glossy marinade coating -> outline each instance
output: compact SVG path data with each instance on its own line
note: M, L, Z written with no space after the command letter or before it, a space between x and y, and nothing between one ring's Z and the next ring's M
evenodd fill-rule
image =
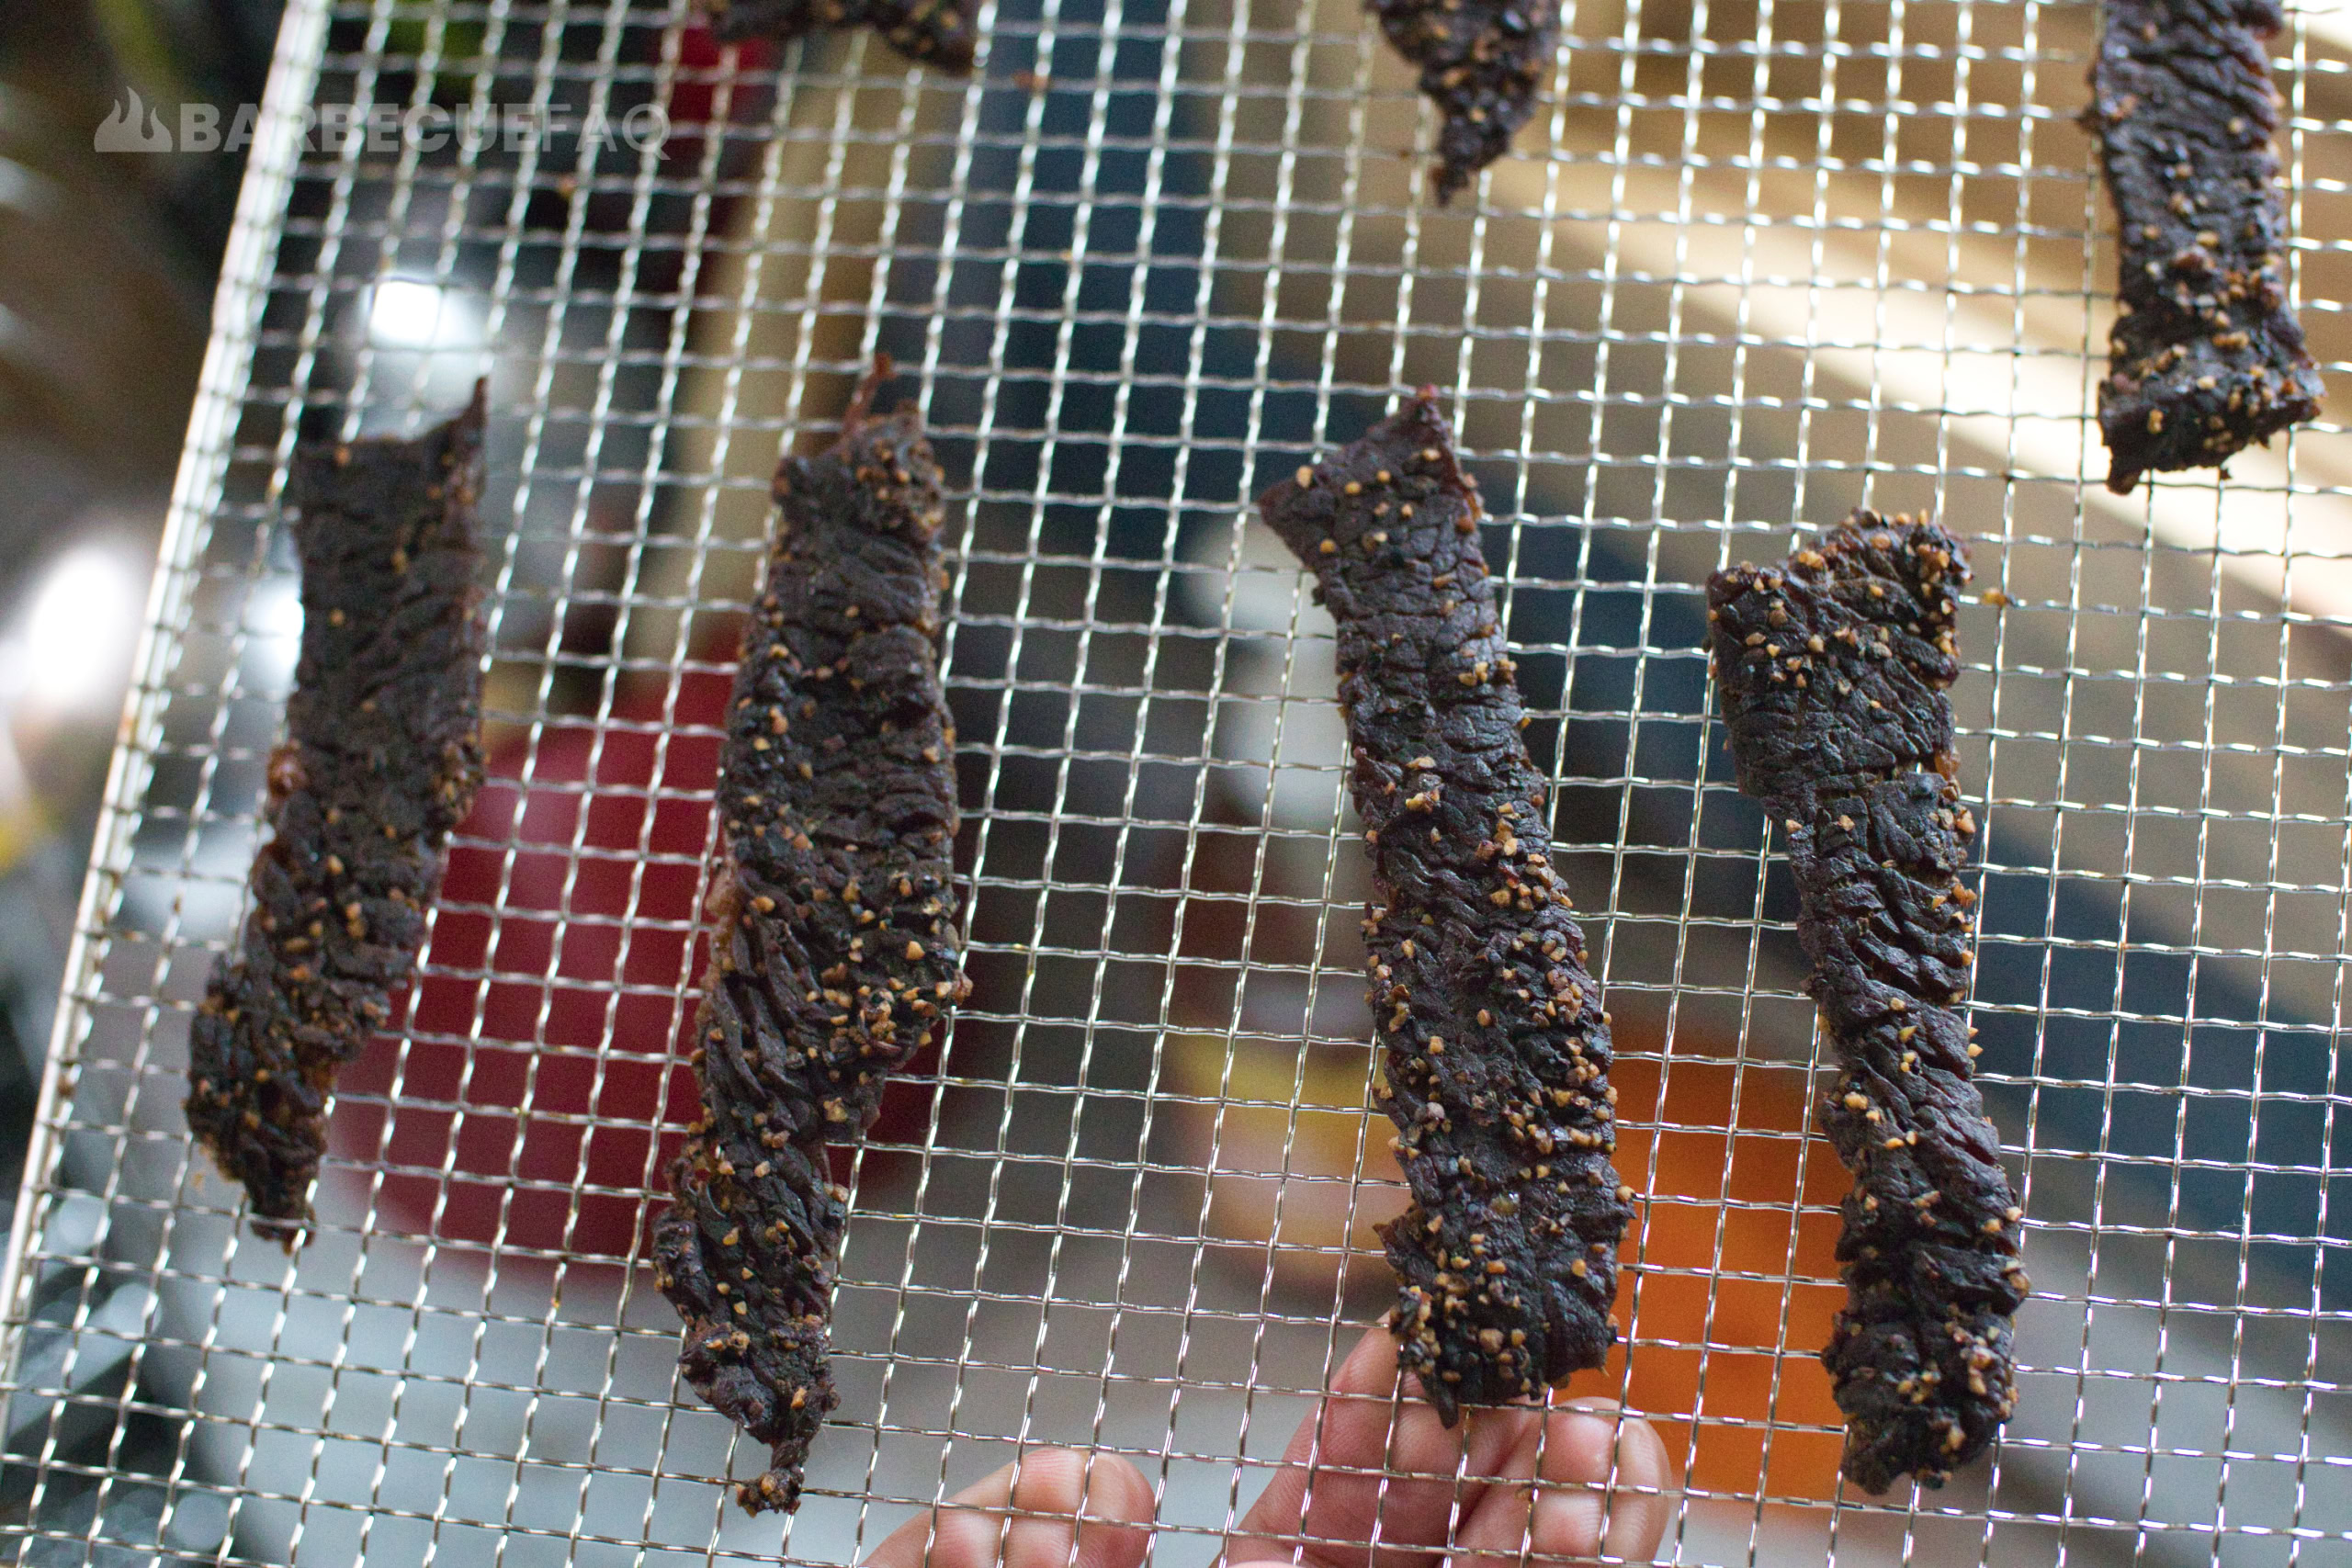
M1350 788L1364 825L1378 899L1364 922L1372 1007L1385 1071L1378 1094L1399 1130L1396 1145L1414 1202L1381 1233L1401 1285L1391 1325L1401 1340L1400 1359L1449 1425L1463 1406L1506 1404L1600 1363L1612 1342L1617 1248L1633 1197L1609 1162L1615 1143L1607 1021L1564 882L1552 864L1546 786L1521 739L1525 719L1478 536L1479 502L1432 397L1422 393L1329 461L1271 488L1258 502L1267 523L1316 574L1318 596L1338 620L1337 660L1351 747Z
M1954 784L1953 720L1947 690L1959 672L1953 597L1969 577L1962 542L1932 523L1859 513L1821 542L1775 567L1718 572L1708 586L1713 660L1741 786L1781 825L1800 897L1799 935L1813 965L1809 986L1840 1069L1821 1122L1853 1177L1838 1249L1849 1294L1823 1358L1848 1423L1844 1473L1872 1493L1907 1474L1935 1485L1987 1445L2014 1404L2011 1324L2029 1284L2020 1266L2021 1218L1973 1075L1965 1014L1973 893L1958 879L1975 825Z
M970 71L975 60L978 0L702 0L718 38L731 42L765 35L786 42L816 31L869 26L910 60L959 73Z
M2287 223L2278 161L2272 148L2279 104L2261 42L2283 24L2276 0L2103 0L2100 46L2090 73L2093 99L2084 118L2097 135L2121 239L2118 314L2110 333L2110 373L2099 385L2099 420L2110 457L2109 489L2128 492L2144 471L2217 466L2241 449L2315 415L2324 387L2285 296Z
M250 870L251 909L235 949L219 964L191 1025L187 1125L225 1173L245 1186L256 1231L290 1245L311 1216L309 1196L325 1145L325 1100L338 1072L390 1018L393 1000L411 982L440 881L443 847L480 787L481 669L485 648L480 592L482 392L463 413L416 440L369 440L299 451L288 480L305 619L283 741L269 759L266 814L272 832Z
M1537 94L1552 69L1557 51L1560 18L1559 0L1367 0L1390 42L1401 56L1420 70L1419 88L1442 112L1438 164L1431 176L1442 202L1508 151L1512 136L1532 117Z
M703 1114L669 1172L674 1199L655 1227L658 1283L684 1320L681 1366L695 1388L772 1451L769 1470L738 1495L751 1512L797 1506L807 1450L837 1396L827 1361L828 1321L848 1197L830 1175L827 1145L860 1136L877 1113L885 1078L922 1046L963 990L952 876L956 810L952 731L940 681L942 477L911 409L876 418L866 409L888 370L884 361L858 391L837 444L820 457L786 458L773 484L780 510L763 587L745 637L720 761L718 800L724 836L711 897L711 954L695 1032Z

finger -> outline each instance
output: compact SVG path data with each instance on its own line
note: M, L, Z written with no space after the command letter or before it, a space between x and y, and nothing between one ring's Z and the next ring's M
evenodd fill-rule
M1332 1379L1324 1402L1291 1438L1282 1469L1226 1544L1228 1568L1254 1562L1303 1561L1313 1568L1426 1568L1445 1540L1456 1509L1474 1506L1483 1485L1473 1478L1499 1473L1521 1427L1534 1423L1533 1410L1485 1410L1449 1430L1410 1386L1399 1400L1396 1342L1384 1328L1368 1331Z
M1526 1422L1505 1464L1509 1481L1487 1485L1457 1532L1456 1568L1503 1568L1524 1560L1581 1562L1600 1555L1639 1562L1652 1560L1664 1535L1675 1482L1670 1458L1653 1427L1605 1402L1577 1402Z
M1114 1456L1049 1448L1033 1452L959 1493L945 1505L899 1528L867 1559L867 1568L1139 1568L1154 1504L1150 1486L1131 1463Z

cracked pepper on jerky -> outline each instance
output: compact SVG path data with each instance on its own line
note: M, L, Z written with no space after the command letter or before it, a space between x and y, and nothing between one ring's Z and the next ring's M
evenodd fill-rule
M256 852L250 876L252 908L236 946L217 966L191 1027L187 1125L225 1173L245 1186L255 1231L290 1246L311 1217L310 1193L325 1145L325 1100L341 1067L358 1055L412 979L441 877L443 848L480 787L481 667L485 647L479 583L483 393L465 412L416 440L368 440L299 451L289 480L304 620L284 740L268 761L266 812L273 837Z
M1396 1145L1414 1201L1381 1232L1400 1291L1389 1325L1400 1338L1400 1360L1449 1426L1463 1406L1507 1404L1600 1363L1612 1343L1617 1248L1633 1197L1610 1164L1614 1144L1608 1026L1563 879L1553 865L1546 786L1521 740L1524 716L1477 533L1482 508L1431 394L1423 392L1330 460L1271 488L1257 503L1269 525L1317 577L1317 595L1338 620L1337 660L1351 750L1350 789L1365 829L1378 900L1363 923L1376 1035L1385 1048L1385 1080L1376 1092L1399 1129Z
M702 0L716 36L724 42L767 36L786 42L818 31L869 26L908 59L957 73L969 72L975 61L978 0Z
M2000 1161L1997 1136L1972 1079L1973 1047L1964 1017L1973 894L1958 879L1975 825L1958 793L1949 687L1959 672L1952 597L1969 579L1963 545L1939 525L1860 511L1822 541L1773 568L1736 567L1709 582L1712 653L1740 785L1781 825L1800 900L1799 936L1813 966L1809 986L1840 1071L1820 1119L1853 1179L1838 1250L1849 1295L1823 1356L1848 1425L1843 1472L1873 1494L1908 1475L1934 1486L1987 1446L2013 1405L2012 1320L2029 1285L2019 1262L2022 1216Z
M1556 56L1560 22L1559 0L1367 0L1390 43L1406 61L1419 68L1420 91L1442 112L1438 164L1431 176L1442 203L1509 150L1512 136L1532 115L1535 98Z
M796 1507L809 1444L838 1399L827 1359L828 1325L849 1195L831 1179L827 1145L859 1137L876 1116L887 1075L906 1064L963 994L952 870L957 816L952 728L938 674L943 590L941 474L912 410L875 417L868 408L889 371L883 359L861 387L831 450L782 462L773 486L780 509L763 588L743 640L717 789L724 836L711 897L712 947L694 1041L703 1113L670 1171L673 1197L653 1236L659 1286L684 1319L681 1366L704 1398L771 1449L769 1470L737 1494L749 1512Z
M2099 420L2110 457L2109 490L2128 493L2144 471L2218 466L2245 446L2315 416L2324 388L2285 294L2286 216L2278 160L2272 150L2279 104L2262 42L2284 23L2276 0L2103 0L2100 45L2089 75L2094 96L2084 119L2097 134L2121 239L2118 314L2110 333L2110 374L2099 384Z

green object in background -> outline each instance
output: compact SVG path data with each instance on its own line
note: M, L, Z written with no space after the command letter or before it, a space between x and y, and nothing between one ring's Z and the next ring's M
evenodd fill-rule
M438 58L445 67L467 65L481 55L485 34L482 23L471 21L455 21L445 24L440 29ZM425 53L432 24L421 18L396 17L389 22L386 52L394 57L420 58Z
M153 0L92 0L92 11L104 41L122 76L149 101L175 107L196 97L171 39L172 28L158 13Z

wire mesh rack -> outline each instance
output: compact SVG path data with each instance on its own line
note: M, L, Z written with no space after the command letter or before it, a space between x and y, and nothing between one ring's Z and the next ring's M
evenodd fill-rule
M1425 199L1429 113L1351 0L993 0L972 80L915 71L866 38L721 51L676 4L293 0L263 108L9 1253L0 1536L18 1562L840 1563L1012 1454L1054 1442L1126 1455L1156 1490L1153 1564L1207 1563L1385 1291L1371 1224L1403 1202L1369 1088L1355 918L1367 886L1342 798L1328 623L1245 498L1425 382L1447 400L1495 516L1487 541L1622 1051L1619 1168L1645 1197L1626 1247L1620 1351L1576 1386L1649 1418L1683 1471L1661 1553L1685 1563L2352 1563L2352 1237L2334 1165L2352 852L2352 443L2330 422L2210 473L2112 498L2089 423L2112 261L2078 108L2094 8L2027 0L1570 0L1559 72L1520 149L1447 209ZM682 1066L719 714L780 449L824 432L876 348L899 358L956 490L946 677L958 722L974 997L857 1154L836 1337L844 1397L790 1521L737 1516L721 1482L759 1463L675 1379L675 1321L644 1268L644 1220L693 1097ZM1805 1123L1820 1072L1784 871L1709 728L1701 583L1864 502L1938 513L1972 540L1985 596L1963 609L1962 777L1987 827L1976 991L1985 1089L2028 1212L2018 1408L1996 1453L1941 1491L1868 1498L1838 1486L1837 1415L1815 1356L1836 1303L1836 1161ZM455 845L420 984L338 1094L315 1235L292 1257L241 1230L233 1191L190 1159L178 1111L189 1013L234 926L300 622L279 495L297 438L418 428L492 377L491 783ZM2324 367L2346 368L2352 17L2311 10L2278 37L2301 311Z

